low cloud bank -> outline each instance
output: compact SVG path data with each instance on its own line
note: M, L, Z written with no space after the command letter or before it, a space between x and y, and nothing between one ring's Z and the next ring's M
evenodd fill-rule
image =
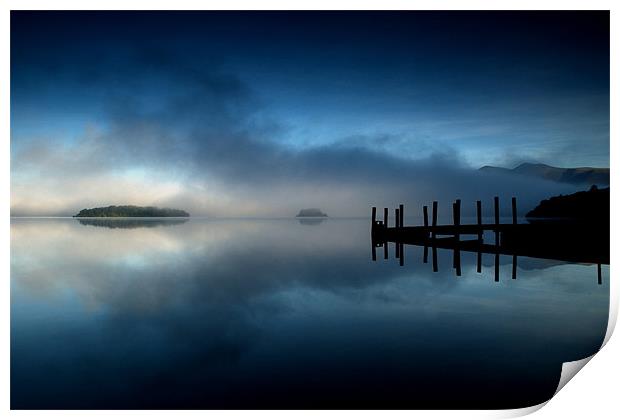
M86 132L79 141L69 145L42 139L21 145L12 157L12 215L71 215L86 207L116 204L157 205L186 209L193 215L216 216L293 216L300 208L318 207L332 216L368 216L371 206L394 207L403 202L410 214L420 214L422 206L436 200L440 202L440 216L446 217L452 201L459 197L463 202L463 215L473 214L475 200L482 200L489 211L493 196L499 195L507 205L511 196L517 196L522 214L534 207L539 201L552 195L574 191L576 187L510 175L502 176L485 174L466 166L457 154L450 150L434 150L428 157L417 159L411 156L398 157L370 147L374 139L368 138L359 146L344 146L335 139L334 144L317 148L296 149L282 145L277 139L287 135L286 129L263 115L260 103L249 87L236 78L185 66L159 55L138 57L144 67L154 69L150 78L171 87L164 92L158 91L158 106L148 106L146 99L153 95L150 86L134 87L105 97L107 126Z

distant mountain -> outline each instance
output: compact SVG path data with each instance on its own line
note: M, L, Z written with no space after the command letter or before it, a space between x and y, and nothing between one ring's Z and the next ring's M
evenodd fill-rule
M124 205L120 206L112 206L88 209L81 210L78 214L72 217L190 217L189 213L182 210L168 208L144 207L129 205Z
M327 217L327 214L323 213L320 209L316 208L307 208L309 209L304 209L300 210L296 217Z
M535 177L568 184L577 185L586 185L609 186L610 179L609 168L594 168L590 167L568 168L560 168L542 164L528 163L524 163L512 169L490 166L482 166L479 170L486 173L512 175L516 174L526 176Z

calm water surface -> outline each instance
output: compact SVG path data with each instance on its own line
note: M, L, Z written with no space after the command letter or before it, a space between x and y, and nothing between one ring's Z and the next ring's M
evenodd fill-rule
M326 220L321 223L303 223L293 219L269 220L190 220L184 223L124 221L110 222L63 219L11 219L11 408L517 408L547 401L557 388L562 363L591 355L601 346L606 330L609 304L608 267L603 267L603 284L597 282L596 266L518 258L518 280L511 280L511 257L501 258L500 282L494 282L493 255L483 256L483 273L476 273L476 254L462 253L462 277L454 277L451 251L439 251L439 272L433 274L431 264L422 264L422 248L406 247L404 268L393 258L371 262L369 220Z

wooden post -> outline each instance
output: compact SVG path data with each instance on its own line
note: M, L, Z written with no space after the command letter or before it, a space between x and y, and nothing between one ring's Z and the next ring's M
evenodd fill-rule
M495 245L499 247L499 197L495 196L497 197L494 197L494 212L496 229L495 230Z
M383 243L384 253L384 258L386 261L389 257L388 252L388 243L387 241Z
M499 254L495 254L495 282L499 282Z
M517 212L516 197L512 197L512 221L513 225L516 225L517 223Z
M437 253L437 249L434 245L432 248L432 258L433 272L438 272L438 264Z
M602 276L601 265L600 262L597 266L598 283L599 285L602 284Z
M395 209L395 227L398 228L399 226L400 219L399 214L399 209Z
M372 257L372 261L376 261L376 248L374 243L371 244Z
M477 254L477 273L481 273L481 264L482 254L483 253L479 252Z
M457 267L457 257L456 259L457 250L456 245L453 249L453 268L456 269Z
M453 204L453 222L455 230L455 234L454 236L457 242L460 240L460 233L459 229L460 223L460 202L461 202L458 198Z
M456 249L455 252L455 262L456 274L457 276L461 276L461 256L460 249Z
M476 203L477 223L480 230L479 229L478 235L478 239L481 243L483 239L483 234L481 224L482 226L482 204L480 200L479 199Z
M402 243L400 243L399 260L399 264L400 266L404 266L404 244Z
M433 201L432 206L432 224L433 228L434 228L437 226L437 201ZM432 234L431 234L433 239L435 239L436 235L435 230L433 229Z
M400 259L400 246L398 242L395 242L395 257L396 259Z
M399 214L400 218L399 221L399 225L400 227L404 227L404 206L405 205L401 204L399 206Z
M423 210L424 226L427 227L428 227L428 208L427 206L423 206Z
M384 208L384 227L387 228L388 228L388 208Z
M376 207L373 206L372 209L372 227L374 228L376 221Z
M423 262L424 264L428 263L428 247L426 244L424 247Z
M515 280L516 280L517 276L517 255L513 255L512 262L512 279Z

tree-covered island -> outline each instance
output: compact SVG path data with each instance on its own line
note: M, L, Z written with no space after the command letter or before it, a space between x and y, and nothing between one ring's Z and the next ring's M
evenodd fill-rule
M167 208L161 208L150 206L145 207L130 205L124 205L120 206L111 206L88 209L84 209L72 217L188 217L191 215L183 210Z

